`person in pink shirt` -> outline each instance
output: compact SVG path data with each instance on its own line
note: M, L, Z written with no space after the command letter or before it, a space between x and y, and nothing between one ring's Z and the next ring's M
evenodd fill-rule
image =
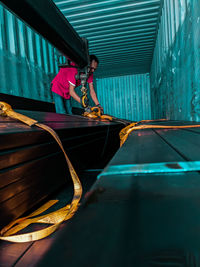
M51 83L51 87L53 94L55 103L56 113L67 114L72 114L72 111L70 98L73 97L77 102L81 103L81 99L80 98L76 93L74 89L79 86L81 85L81 81L76 79L75 77L77 73L78 72L76 68L73 68L67 67L65 68L61 68ZM87 81L89 85L90 93L91 97L94 102L96 106L100 107L103 113L103 109L99 103L99 102L96 95L93 84L93 72L97 69L99 61L97 57L94 55L90 55L90 69L89 76Z

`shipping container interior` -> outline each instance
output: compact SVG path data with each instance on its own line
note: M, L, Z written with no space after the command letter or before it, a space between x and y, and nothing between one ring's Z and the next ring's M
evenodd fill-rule
M77 1L53 0L57 6L79 35L88 39L89 43L89 52L96 55L100 61L99 67L95 74L95 83L98 97L106 113L122 118L134 121L145 119L152 119L165 118L175 120L200 121L200 84L199 80L200 74L200 9L199 0L122 0ZM24 97L49 102L53 102L50 86L51 81L58 71L58 53L54 47L9 11L1 3L0 8L0 67L1 71L0 82L0 93ZM79 107L79 105L73 101L73 105Z
M67 226L46 239L17 246L4 243L0 244L0 266L62 266L65 261L69 266L133 266L177 266L195 266L192 252L199 253L199 209L199 153L200 89L200 0L20 0L0 0L0 99L4 95L10 104L17 102L17 109L25 108L20 112L27 116L35 114L36 120L52 127L60 137L83 185L83 195L79 210ZM43 131L23 125L10 118L1 116L1 141L0 178L2 182L0 204L7 209L7 200L15 204L10 209L17 213L17 206L28 205L16 218L29 211L28 200L34 209L41 199L45 201L53 195L61 202L57 205L63 205L72 196L72 184L62 185L58 178L67 172L59 157L60 151ZM100 103L105 113L115 117L114 121L100 121L83 117L51 113L54 109L52 92L50 86L52 80L59 71L59 64L65 62L65 57L55 44L46 39L8 9L6 3L14 3L16 8L21 2L34 6L41 5L40 15L45 13L45 5L51 5L61 12L77 35L87 39L89 44L89 53L97 56L100 63L94 74L94 86ZM170 121L146 122L150 129L142 129L130 134L125 144L119 148L119 131L132 122L144 120L158 120L165 119ZM47 188L46 196L37 199L37 189L31 185L38 183L42 195ZM178 125L197 128L184 130L169 128ZM80 104L71 98L73 108L81 108ZM138 264L139 260L148 261L150 265ZM150 168L150 172L140 172L142 168ZM30 110L32 101L38 108ZM80 86L75 91L81 96ZM57 171L59 164L64 167ZM90 106L94 105L90 97ZM88 258L92 262L88 265ZM188 262L183 265L179 262ZM76 50L74 45L72 53ZM40 260L42 265L37 265Z

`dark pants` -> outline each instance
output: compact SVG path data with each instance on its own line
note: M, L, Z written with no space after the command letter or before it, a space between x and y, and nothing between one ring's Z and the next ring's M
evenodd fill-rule
M71 116L72 112L71 101L70 99L65 99L59 95L53 92L53 94L55 105L56 113L65 114L70 114Z

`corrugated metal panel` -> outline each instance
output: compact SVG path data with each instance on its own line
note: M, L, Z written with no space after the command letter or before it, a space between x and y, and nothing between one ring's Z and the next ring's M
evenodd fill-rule
M59 9L60 9L81 37L86 37L89 41L90 54L94 54L99 58L100 62L99 68L96 72L96 77L105 77L132 74L135 73L145 73L149 72L152 59L153 52L157 31L157 26L162 0L98 0L89 0L85 1L73 0L54 0Z
M101 78L96 80L97 95L100 102L104 109L104 112L119 118L127 119L133 121L137 121L145 119L151 119L151 111L150 88L149 74L139 74L137 75L133 75L117 77L107 78Z
M0 68L1 72L0 79L0 92L13 95L26 97L28 98L52 102L52 97L50 89L50 83L58 69L54 58L53 47L13 15L0 4Z
M191 120L200 121L200 84L199 80L200 74L200 7L199 0L165 0L164 5L154 54L151 72L152 111L154 118L159 118L166 117L170 119L185 120Z

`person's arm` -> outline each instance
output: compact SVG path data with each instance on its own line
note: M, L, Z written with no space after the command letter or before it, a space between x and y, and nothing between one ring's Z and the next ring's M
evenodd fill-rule
M97 107L98 106L100 108L102 115L104 111L102 106L100 104L96 95L94 88L93 83L89 83L90 93L91 97Z
M90 94L93 101L94 101L95 105L99 105L99 102L96 95L94 88L93 83L89 83Z
M75 89L75 86L70 83L69 84L69 92L70 96L74 98L77 102L81 103L80 97L77 95L74 89Z

